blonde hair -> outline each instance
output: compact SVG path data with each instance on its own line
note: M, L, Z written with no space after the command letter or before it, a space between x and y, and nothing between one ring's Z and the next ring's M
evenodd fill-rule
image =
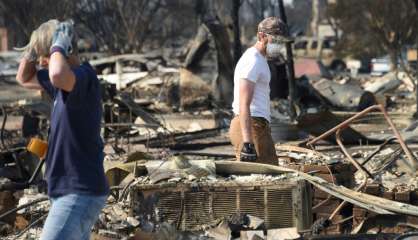
M26 51L30 51L32 49L36 52L37 56L42 57L40 56L45 57L49 55L50 50L52 43L52 38L54 33L58 26L59 22L59 21L55 19L53 19L48 21L41 24L37 29L32 32L29 43L22 50Z
M53 36L60 22L55 19L51 19L46 22L42 23L37 29L32 32L29 43L24 47L20 49L16 48L17 50L30 51L33 49L38 57L49 57L50 50L52 43ZM72 40L73 44L73 53L77 53L77 47L75 33Z

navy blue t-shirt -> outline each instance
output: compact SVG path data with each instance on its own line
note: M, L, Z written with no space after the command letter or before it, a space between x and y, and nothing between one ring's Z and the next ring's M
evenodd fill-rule
M97 76L93 68L88 63L84 63L78 67L73 69L76 79L75 85L72 91L68 92L54 87L51 83L49 77L48 70L38 70L37 75L40 84L43 88L51 97L54 101L51 116L49 137L48 140L48 150L46 160L46 177L48 185L48 195L51 197L57 197L71 193L97 195L107 195L109 191L108 183L105 177L103 165L104 154L103 151L103 143L100 134L100 129L102 114L101 95L99 83Z

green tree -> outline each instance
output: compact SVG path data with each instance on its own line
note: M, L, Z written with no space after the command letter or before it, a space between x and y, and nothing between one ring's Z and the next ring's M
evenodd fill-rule
M338 0L333 4L329 4L327 14L333 19L338 28L342 30L342 35L336 49L343 56L351 55L355 57L368 56L375 56L386 53L389 54L393 69L397 67L397 61L402 49L406 45L414 43L417 32L416 18L417 14L414 5L412 1L398 0L354 0L348 1Z

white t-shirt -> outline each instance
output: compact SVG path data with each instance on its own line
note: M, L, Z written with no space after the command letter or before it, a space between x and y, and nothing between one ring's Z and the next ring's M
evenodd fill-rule
M270 87L269 85L271 76L269 67L266 59L255 47L251 47L245 51L239 60L236 66L234 74L234 99L232 104L233 112L238 115L239 113L239 83L242 79L246 79L250 81L255 83L255 87L252 101L250 105L250 113L252 117L262 117L270 122Z

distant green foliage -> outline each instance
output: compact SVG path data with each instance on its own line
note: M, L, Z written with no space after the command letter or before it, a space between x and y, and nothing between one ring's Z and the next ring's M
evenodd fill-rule
M396 60L402 48L415 42L417 31L417 16L414 1L408 0L353 0L347 1L341 0L337 0L335 4L328 4L327 15L332 18L339 29L342 30L342 35L336 47L337 52L340 56L367 57L374 57L389 54L392 60Z

